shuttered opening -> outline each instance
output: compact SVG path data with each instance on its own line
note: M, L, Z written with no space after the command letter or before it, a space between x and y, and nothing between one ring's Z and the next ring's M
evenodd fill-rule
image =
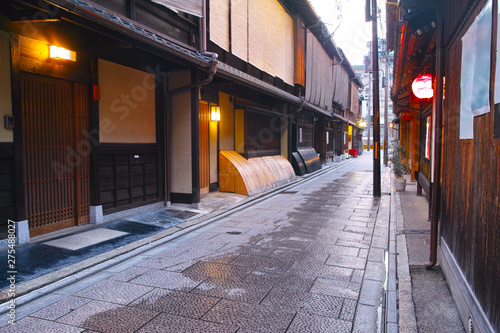
M88 86L77 83L23 73L21 83L22 92L23 146L26 210L27 217L30 225L30 235L33 236L71 226L88 221L90 196L89 185L89 144L85 136L88 131L88 123L89 95Z

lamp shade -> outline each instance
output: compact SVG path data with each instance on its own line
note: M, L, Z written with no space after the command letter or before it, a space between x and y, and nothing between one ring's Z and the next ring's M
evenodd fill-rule
M432 98L434 95L434 91L432 85L432 75L426 74L422 74L424 75L420 75L416 78L415 79L412 84L412 91L415 96L420 99Z
M65 60L76 61L76 52L68 50L59 46L51 45L49 47L49 57L54 59L61 60Z
M220 107L218 106L213 105L210 109L211 111L210 116L210 120L213 121L220 121L221 116L220 115Z
M411 112L407 110L406 110L402 112L401 112L400 116L403 121L411 121L413 118L413 116Z

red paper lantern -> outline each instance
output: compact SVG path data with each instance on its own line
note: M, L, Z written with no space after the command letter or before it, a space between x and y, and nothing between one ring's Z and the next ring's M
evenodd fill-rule
M432 98L434 95L434 91L432 85L432 75L428 74L424 74L419 76L413 81L412 85L412 89L413 93L417 98L421 99Z
M410 121L414 118L413 117L412 113L407 110L406 110L402 112L401 112L400 116L403 121Z

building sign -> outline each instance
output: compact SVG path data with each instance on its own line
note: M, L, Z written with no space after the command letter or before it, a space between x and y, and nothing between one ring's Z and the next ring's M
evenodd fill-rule
M474 21L462 39L461 90L460 119L460 139L473 139L473 117L479 116L490 111L489 98L490 68L490 56L492 32L492 5L491 0L489 0L483 9Z

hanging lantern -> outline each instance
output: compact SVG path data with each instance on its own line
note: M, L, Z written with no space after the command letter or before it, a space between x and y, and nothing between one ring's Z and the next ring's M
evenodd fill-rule
M413 93L417 98L422 99L432 98L434 95L434 91L432 85L432 75L428 74L424 74L420 75L413 81L412 85L412 89Z
M211 106L210 120L213 121L217 122L220 121L221 117L220 112L220 107L215 105Z
M413 116L411 112L407 110L406 110L402 112L401 112L400 116L403 121L411 121L413 118Z

